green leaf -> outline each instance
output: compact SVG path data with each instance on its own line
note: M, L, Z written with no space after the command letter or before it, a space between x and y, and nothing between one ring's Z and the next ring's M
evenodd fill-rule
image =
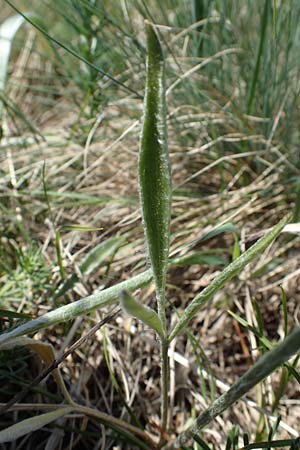
M80 272L86 276L91 274L100 267L111 258L115 255L116 252L119 248L124 242L124 237L120 236L110 238L100 243L87 254L82 261L79 266ZM80 279L75 272L68 278L58 290L55 294L54 298L57 299L63 295L69 290L73 288L74 284Z
M263 350L268 349L266 350L271 350L273 347L273 343L266 337L262 334L262 330L260 330L251 325L245 320L236 314L231 311L227 312L238 322L243 326L253 333L258 339L259 343ZM297 360L299 356L294 360L293 364L287 363L284 364L289 373L290 376L293 376L300 384L300 375L294 367L298 366L297 365Z
M17 319L23 319L28 320L32 319L32 316L30 314L20 313L14 311L2 309L0 309L0 318Z
M139 155L139 175L140 195L144 227L148 252L158 295L158 297L164 297L169 248L171 204L171 178L169 158L167 144L166 115L165 86L164 60L160 42L152 25L146 21L145 26L147 42L147 75L144 108L144 116Z
M149 284L152 280L152 274L150 269L144 272L116 285L95 293L89 296L72 303L62 306L39 317L0 335L0 343L5 342L14 337L35 333L39 330L70 320L88 313L95 310L119 302L119 295L122 290L134 291ZM256 256L251 253L258 253L264 249L277 235L286 222L290 219L288 215L267 235L262 238L263 242L259 241L238 259L225 268L223 272L212 281L211 285L204 289L194 300L201 301L197 307L196 312L204 304L209 301L218 290L233 276L237 273L249 262ZM168 340L175 336L175 328ZM181 328L182 322L182 317L179 322ZM233 275L232 276L232 271L236 271Z
M44 427L44 426L73 411L73 407L61 407L55 411L36 416L22 421L7 428L1 431L0 432L0 443L10 442L15 440L27 434L38 430Z
M197 238L197 243L202 242L204 242L217 236L221 234L226 232L230 232L234 235L236 234L237 236L237 231L235 226L230 222L229 222L217 227L201 236L198 240Z
M240 256L240 252L239 241L237 233L233 233L234 239L234 243L232 259L234 261Z
M177 266L181 267L193 265L207 265L211 266L220 265L226 265L226 260L220 256L209 253L201 252L196 252L192 254L180 257L171 260L171 265L173 266Z
M281 450L284 448L282 447L287 447L291 445L290 450L299 450L300 438L295 438L297 439L287 439L272 441L259 442L255 443L249 444L241 448L240 450L251 450L258 449L256 450L268 449L266 450L277 448Z
M233 224L229 222L219 226L218 226L210 231L202 235L201 235L195 239L178 247L174 253L173 254L181 252L193 248L200 243L202 243L219 235L226 232L230 232L234 235L236 234L237 236L237 231Z
M57 258L60 274L62 280L65 279L65 274L63 264L61 249L61 241L60 234L59 230L55 230L55 245Z
M120 295L120 302L123 309L126 313L135 317L142 321L146 325L157 332L160 337L164 337L163 327L160 319L157 313L152 309L147 306L141 304L135 300L135 298L126 291L122 291Z
M240 273L242 269L254 259L258 255L263 252L266 248L279 234L289 220L291 216L287 215L264 236L260 239L249 249L238 258L226 267L220 274L216 276L214 280L198 295L195 298L187 308L177 324L171 332L168 340L170 342L178 335L201 308L205 304L231 279Z
M82 299L57 308L33 320L27 322L0 335L0 344L7 342L16 337L34 333L41 329L76 318L95 310L119 302L119 295L122 290L134 291L147 285L152 281L152 274L150 269L116 285L95 293Z
M103 227L84 226L76 225L63 225L61 228L67 231L77 231L84 232L99 231L103 230Z

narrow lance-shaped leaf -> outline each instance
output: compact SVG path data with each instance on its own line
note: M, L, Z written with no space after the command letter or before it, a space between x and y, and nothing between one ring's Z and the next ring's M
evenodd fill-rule
M177 324L171 332L168 340L171 342L183 329L201 308L205 304L231 279L240 273L243 268L248 264L268 246L278 235L291 218L291 215L287 215L264 236L260 239L249 249L225 268L220 274L215 277L208 287L207 287L198 295L195 298L187 308Z
M95 310L119 302L119 295L122 290L134 291L147 285L152 281L152 274L150 269L128 280L122 282L116 285L95 293L80 300L62 306L47 313L40 317L22 324L4 333L0 334L0 344L7 342L16 337L34 333L40 330L56 324L71 320L77 317Z
M155 311L149 307L141 304L131 295L126 291L122 291L120 295L120 302L123 309L126 313L135 317L157 332L159 336L163 337L164 335L163 331L163 327L160 319Z
M31 432L37 431L50 423L67 414L73 411L73 407L61 407L55 411L47 413L26 419L5 429L0 432L0 443L9 442L13 441Z
M275 369L283 364L290 359L293 355L299 351L300 347L300 330L297 326L287 338L276 347L264 355L225 393L221 396L203 413L197 418L189 429L178 437L176 441L167 445L162 449L176 449L180 448L191 438L195 436L208 424L216 417L238 400L258 383L272 373Z
M139 158L139 175L140 195L144 227L147 247L157 291L159 312L164 306L164 294L169 248L171 201L171 177L167 141L164 60L160 42L152 25L146 21L145 26L147 42L147 75L144 108L144 115Z

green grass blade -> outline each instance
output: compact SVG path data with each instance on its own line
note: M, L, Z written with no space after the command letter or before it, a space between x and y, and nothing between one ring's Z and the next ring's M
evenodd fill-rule
M124 237L120 236L116 236L106 240L102 242L89 252L87 256L85 257L80 265L80 269L83 274L88 275L94 272L99 266L101 264L111 258L115 254L118 249L124 242Z
M61 248L61 241L60 234L59 230L56 230L55 233L55 245L57 258L59 269L60 275L62 280L66 279L65 278L65 273L63 263Z
M140 147L139 164L139 175L140 193L144 227L148 251L157 291L159 313L161 320L165 322L164 316L161 312L164 308L164 295L169 248L171 204L171 179L169 159L167 144L166 115L164 58L159 40L153 26L146 20L145 25L147 41L147 76L144 109L144 117Z
M191 0L192 19L192 23L195 23L200 21L204 19L206 10L205 6L205 1L203 0ZM201 57L203 52L203 37L201 34L202 31L200 25L197 29L199 35L198 40L196 51L196 56Z
M256 87L257 85L260 66L263 50L265 39L268 20L268 14L270 7L270 0L265 0L265 2L263 14L261 24L260 41L257 56L251 84L247 108L247 113L250 114L252 110L253 101L255 96Z
M296 190L296 196L294 209L293 214L293 222L299 222L300 220L300 184L299 181Z
M0 319L4 318L13 319L21 319L30 320L32 316L29 314L21 313L9 310L1 309L0 310Z
M198 445L199 443L200 449L201 450L211 450L211 448L206 444L204 440L202 440L200 436L196 435L198 436L195 435L194 437L195 443L196 441Z
M188 250L195 247L199 244L201 244L219 235L228 232L232 232L233 236L238 233L237 232L236 228L234 227L232 223L225 223L224 225L218 226L209 232L206 233L181 246L179 246L176 250L176 254L183 251Z
M180 257L176 258L175 259L171 261L172 266L177 266L181 267L193 265L206 265L211 266L222 265L222 266L226 265L226 260L218 255L213 253L203 252L194 252L193 254Z
M273 37L276 38L276 33L277 17L277 9L276 0L273 0L272 11L273 9Z
M178 335L201 308L206 303L231 279L240 273L243 268L248 264L268 246L279 234L284 227L289 221L291 216L287 215L264 236L260 239L249 249L238 258L226 267L211 283L208 287L207 287L198 295L195 298L187 308L177 324L171 332L168 340L170 342Z
M284 447L293 446L289 448L291 449L295 449L295 450L299 449L300 439L296 438L297 439L288 439L278 440L270 442L268 441L264 442L260 442L249 444L241 448L240 450L250 450L257 449L259 450L271 448L277 448L281 449Z

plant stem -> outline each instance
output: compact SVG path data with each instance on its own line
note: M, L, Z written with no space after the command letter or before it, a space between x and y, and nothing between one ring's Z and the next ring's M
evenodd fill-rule
M166 323L165 300L165 291L157 293L158 315L162 324L164 335L160 340L161 360L161 443L163 443L168 421L169 397L168 399L170 372L169 367L168 352L167 327Z
M140 438L144 441L146 445L151 445L151 448L155 449L157 446L156 442L144 431L132 425L127 423L121 419L119 419L105 413L99 411L93 408L83 406L76 404L74 406L74 411L81 413L90 417L93 417L108 424L109 425L113 425L120 428L125 430Z
M161 398L162 402L161 407L161 442L164 438L163 437L167 427L168 419L169 400L168 396L169 390L169 383L170 373L168 355L168 342L165 340L161 340L161 385L162 391Z

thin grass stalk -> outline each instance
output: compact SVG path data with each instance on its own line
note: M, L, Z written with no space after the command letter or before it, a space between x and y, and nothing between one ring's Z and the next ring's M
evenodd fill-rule
M201 430L215 418L237 401L257 384L262 381L276 369L290 359L293 355L299 351L300 347L300 328L296 327L288 337L275 348L262 356L227 392L222 395L202 414L197 418L192 426L185 432L180 435L175 442L164 447L164 450L171 449L177 449L186 444L190 439L199 434Z
M161 419L161 437L163 441L163 435L167 428L168 421L169 401L169 393L170 375L170 371L168 355L168 349L169 345L166 340L161 340L161 358L162 362L161 373L162 398Z
M205 7L204 0L191 0L192 18L192 23L195 23L200 21L204 19L205 17ZM200 26L199 25L196 29L199 34L200 38L198 36L197 52L197 56L200 57L202 56L203 44L203 36L201 35L201 31L202 31Z
M270 0L265 0L265 2L263 14L261 24L260 41L257 56L251 84L247 107L247 114L251 114L252 110L253 100L254 100L258 77L260 66L266 34L267 25L268 21L268 14L270 7Z
M143 441L145 445L143 448L149 448L153 449L157 448L156 443L147 433L139 428L120 419L107 414L90 407L82 406L78 404L74 404L72 407L74 412L81 413L89 417L95 418L109 425L110 426L114 426L123 430L130 432L134 436L135 436Z

